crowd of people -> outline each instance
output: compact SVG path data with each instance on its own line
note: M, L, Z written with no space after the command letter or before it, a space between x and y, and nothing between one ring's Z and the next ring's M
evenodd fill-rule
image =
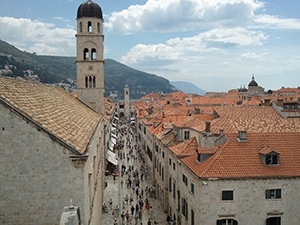
M130 121L124 118L120 118L116 130L117 141L114 149L119 161L120 168L117 166L114 172L117 178L113 182L119 182L120 193L119 202L113 202L111 198L108 203L109 207L108 213L111 213L112 217L114 217L114 225L121 224L150 225L157 224L156 217L151 201L156 198L156 187L148 184L150 179L149 174L149 170L145 163L144 155L137 143L136 129L134 126L130 126ZM106 204L104 203L105 207L107 208Z

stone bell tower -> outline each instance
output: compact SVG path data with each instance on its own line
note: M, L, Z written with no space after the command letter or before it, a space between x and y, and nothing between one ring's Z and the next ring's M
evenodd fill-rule
M78 99L80 100L100 114L104 114L104 69L103 46L104 39L103 30L103 18L102 11L99 5L89 0L88 1L80 5L77 12L77 26L76 41L77 51L76 53L77 57L76 61L77 67L77 79Z
M125 85L124 90L124 116L127 118L131 117L130 116L130 100L129 93L129 89L128 85Z

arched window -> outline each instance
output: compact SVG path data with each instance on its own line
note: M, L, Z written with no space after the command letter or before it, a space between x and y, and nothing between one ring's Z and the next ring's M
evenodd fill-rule
M86 75L85 80L85 88L88 88L88 77Z
M86 47L84 50L84 60L89 60L89 51Z
M82 22L80 22L79 26L79 30L81 34L82 32Z
M100 23L98 21L97 26L97 30L99 34L100 32Z
M94 75L93 77L93 88L97 87L96 86L96 79Z
M92 50L92 60L96 60L97 58L96 50L94 47Z
M89 80L89 86L91 89L92 85L92 77L90 75Z
M91 33L92 31L92 22L90 20L88 23L88 32Z

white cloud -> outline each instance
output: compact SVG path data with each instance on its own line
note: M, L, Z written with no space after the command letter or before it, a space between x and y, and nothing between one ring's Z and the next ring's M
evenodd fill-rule
M300 30L300 19L286 18L279 18L275 16L269 15L257 15L259 16L255 16L254 21L256 24L256 28L274 29L289 30Z
M172 0L166 0L162 1L156 0L149 0L143 5L131 5L128 9L118 12L113 12L106 25L109 30L125 34L138 32L139 31L159 31L163 32L172 31L182 31L202 29L213 26L216 27L230 27L241 26L252 22L254 11L263 7L263 3L255 0Z
M7 41L11 44L23 50L30 51L34 50L37 54L46 55L64 55L66 56L75 55L75 40L74 36L76 32L75 30L66 28L56 28L54 24L42 22L37 20L32 20L24 18L0 17L0 24L1 30L6 31L0 33L0 39Z
M127 34L134 33L141 31L151 32L168 32L177 31L181 32L186 31L224 27L240 27L274 29L289 29L300 30L300 20L291 18L279 18L275 16L262 14L254 14L259 10L264 11L264 3L259 0L162 0L149 0L143 5L133 5L126 9L119 12L112 13L107 19L108 20L105 24L109 31L113 31L117 33Z
M241 46L252 46L261 45L263 41L267 39L266 35L259 31L250 31L244 28L236 27L238 28L228 29L223 28L219 29L215 29L205 32L200 33L192 37L184 38L177 38L169 39L165 44L149 45L143 45L139 44L133 47L127 54L121 58L121 62L129 64L148 63L150 61L158 61L163 60L170 63L177 60L198 60L198 57L201 57L201 54L216 52L223 53L229 48L233 48Z
M260 59L266 56L268 54L266 53L258 54L254 52L249 52L242 54L241 57L247 59Z
M70 20L68 19L63 18L65 17L53 17L54 20L57 20L65 22L70 22Z

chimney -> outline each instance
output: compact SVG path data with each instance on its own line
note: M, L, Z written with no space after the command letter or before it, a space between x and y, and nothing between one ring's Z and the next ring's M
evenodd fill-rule
M239 131L238 132L238 141L241 142L247 142L247 132L245 130L241 130Z
M210 133L211 132L210 127L211 129L211 122L210 121L206 121L205 124L205 132Z

